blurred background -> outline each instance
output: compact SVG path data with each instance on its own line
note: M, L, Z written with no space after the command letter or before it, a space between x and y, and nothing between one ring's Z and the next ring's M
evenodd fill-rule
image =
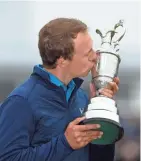
M100 37L94 32L98 28L103 32L113 28L113 27L120 19L124 19L127 30L125 37L121 40L120 47L121 64L120 65L119 74L120 80L119 91L116 98L121 118L121 122L125 130L125 134L122 140L117 143L116 148L116 154L115 161L139 161L140 159L139 155L140 147L140 59L139 30L140 14L139 7L140 9L139 1L111 2L94 1L94 2L89 1L68 2L70 1L60 2L51 1L53 2L23 1L0 1L0 101L1 103L15 87L20 84L31 74L33 66L42 62L39 56L38 45L38 33L41 27L53 18L62 17L70 17L77 18L85 22L89 26L89 30L94 42L94 49L100 47ZM82 87L89 92L88 85L90 81L90 74L86 79Z

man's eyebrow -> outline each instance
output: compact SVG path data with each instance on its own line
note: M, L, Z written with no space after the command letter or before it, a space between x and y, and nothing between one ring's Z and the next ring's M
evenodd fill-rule
M89 54L93 49L92 47L90 50L89 49L87 53L85 53L85 55L89 55Z
M88 53L92 51L94 49L91 48L88 52Z

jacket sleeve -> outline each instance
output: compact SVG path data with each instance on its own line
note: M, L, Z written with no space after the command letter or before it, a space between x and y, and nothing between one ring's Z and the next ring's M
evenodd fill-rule
M115 149L115 144L105 145L98 145L90 144L90 152L89 150L90 154L90 161L114 161Z
M21 97L17 96L12 96L3 103L0 108L0 161L61 161L73 151L73 150L69 145L64 135L64 134L59 135L56 137L52 138L52 140L48 142L35 147L31 146L30 141L32 137L31 130L35 125L33 112L29 105L28 101Z

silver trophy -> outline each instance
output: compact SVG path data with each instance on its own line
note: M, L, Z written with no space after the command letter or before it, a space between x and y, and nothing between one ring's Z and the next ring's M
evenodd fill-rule
M118 72L119 65L121 60L119 54L119 43L125 34L125 29L123 25L123 20L121 20L114 26L113 30L109 30L104 36L99 29L96 30L96 33L100 35L102 41L101 42L101 47L97 51L99 55L98 58L96 70L93 79L92 77L92 81L95 85L97 91L102 88L108 86L109 82L113 81L113 77L117 76ZM93 144L103 144L101 145L111 144L121 139L123 135L123 131L124 131L120 123L119 114L115 100L109 98L105 96L101 95L97 92L97 93L96 97L92 98L90 103L88 106L87 111L83 114L86 118L86 120L82 123L87 124L100 124L101 126L100 130L103 131L103 136L99 139L92 141Z

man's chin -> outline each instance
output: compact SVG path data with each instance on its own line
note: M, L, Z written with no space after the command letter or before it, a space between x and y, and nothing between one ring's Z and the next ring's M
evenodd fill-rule
M84 73L79 77L87 77L90 71Z

